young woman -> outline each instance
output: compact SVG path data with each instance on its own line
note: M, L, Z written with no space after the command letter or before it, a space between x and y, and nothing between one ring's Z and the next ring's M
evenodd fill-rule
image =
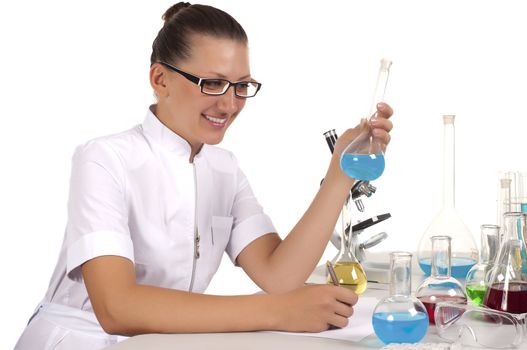
M347 323L358 297L350 290L330 285L303 285L323 253L353 182L340 169L339 156L344 147L356 136L364 124L345 132L339 138L324 181L308 209L284 240L276 233L271 221L257 201L233 154L214 145L218 144L249 98L256 95L261 86L251 75L247 39L244 30L229 14L212 7L178 2L164 14L165 24L154 41L151 59L150 81L158 102L149 108L144 123L122 133L92 140L78 147L73 158L67 225L63 247L47 293L18 342L16 349L100 349L119 340L119 336L128 336L147 333L206 332L272 330L319 332L332 326L344 327ZM218 296L202 294L218 267L225 251L266 294L239 296ZM371 120L374 135L386 146L389 141L391 107L379 103L377 117Z

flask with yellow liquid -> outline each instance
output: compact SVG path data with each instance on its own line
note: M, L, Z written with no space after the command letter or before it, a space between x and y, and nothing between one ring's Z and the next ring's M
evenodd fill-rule
M339 283L342 286L351 289L357 294L361 294L367 289L367 277L360 263L353 253L352 233L351 216L351 201L349 197L342 210L341 216L342 226L340 249L336 257L332 260L333 268ZM327 283L332 283L331 276L328 275Z

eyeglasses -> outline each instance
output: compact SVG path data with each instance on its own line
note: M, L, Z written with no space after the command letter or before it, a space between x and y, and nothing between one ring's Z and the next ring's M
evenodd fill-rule
M216 96L225 94L228 89L232 86L234 86L235 95L242 98L247 98L254 97L260 89L262 84L254 81L245 81L231 82L225 79L209 78L201 78L186 72L165 62L157 62L171 70L178 73L201 88L201 92L207 95L214 95Z
M498 348L507 348L516 347L524 341L524 336L527 330L526 325L526 318L527 314L513 314L492 309L485 307L447 302L441 302L436 305L434 314L434 318L437 331L440 337L453 342L460 341L465 344L473 342L485 347Z

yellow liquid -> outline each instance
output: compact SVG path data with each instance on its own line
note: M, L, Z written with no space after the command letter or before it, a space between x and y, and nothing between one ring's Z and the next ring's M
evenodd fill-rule
M355 262L337 262L334 266L335 272L341 286L348 288L352 290L357 294L362 294L366 290L367 286L367 278L360 264ZM331 283L331 279L328 275L328 283Z

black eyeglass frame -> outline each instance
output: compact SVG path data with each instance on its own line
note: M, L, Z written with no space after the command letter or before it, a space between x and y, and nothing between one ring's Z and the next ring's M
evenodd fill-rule
M165 62L159 61L158 63L173 71L178 73L187 79L200 87L200 92L206 95L219 96L225 94L231 86L234 86L234 92L237 97L244 98L250 98L255 96L260 89L262 84L254 81L244 81L232 82L226 79L216 78L202 78L189 73L182 70ZM216 93L206 92L202 89L207 81L223 81L228 83L227 88L224 88L224 91L220 93ZM238 94L237 90L240 85L238 84L251 84L256 85L256 90L254 94L250 96L246 96Z

